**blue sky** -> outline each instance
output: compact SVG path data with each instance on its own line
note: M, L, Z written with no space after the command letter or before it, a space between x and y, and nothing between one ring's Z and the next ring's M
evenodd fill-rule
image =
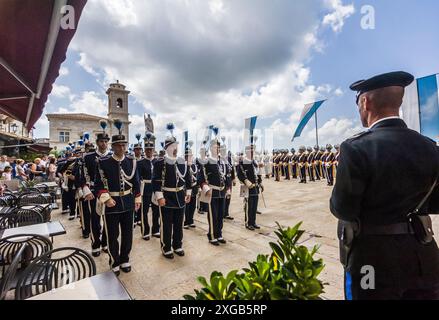
M303 104L323 98L329 98L318 112L321 143L338 143L361 130L353 93L348 88L352 82L388 71L405 70L419 77L439 72L439 21L437 17L439 2L434 0L397 0L364 1L319 0L307 1L234 1L218 0L204 1L194 0L185 5L178 1L169 1L166 6L160 1L108 1L96 0L87 4L78 29L63 67L64 73L58 80L44 112L88 112L92 114L106 115L106 86L117 78L131 90L130 104L132 143L135 133L143 131L143 112L151 112L155 120L159 139L165 135L164 126L169 121L175 122L180 132L190 128L191 139L195 139L195 132L210 124L217 124L225 135L238 136L247 116L259 115L257 129L271 131L267 136L274 136L273 148L288 148L314 144L314 124L312 120L300 138L290 144ZM375 10L375 30L361 29L362 5L371 5ZM36 136L48 137L48 123L44 117L37 125Z

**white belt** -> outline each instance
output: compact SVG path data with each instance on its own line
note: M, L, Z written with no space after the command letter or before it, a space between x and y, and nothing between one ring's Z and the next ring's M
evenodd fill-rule
M151 184L152 182L152 180L141 180L142 183L147 184Z
M132 193L132 191L130 188L129 190L117 192L109 192L110 196L113 197L122 197L128 195Z
M214 190L221 191L222 191L226 188L223 186L224 187L220 187L212 185L209 184L209 187Z
M184 190L184 186L176 188L172 188L162 187L162 191L171 192L179 192L183 190Z

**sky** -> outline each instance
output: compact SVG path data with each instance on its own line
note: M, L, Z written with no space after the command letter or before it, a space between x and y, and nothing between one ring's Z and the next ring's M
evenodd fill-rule
M166 124L172 121L176 127L175 135L180 138L183 131L189 130L189 139L196 141L203 138L205 127L212 124L219 127L221 135L226 137L231 149L236 151L244 146L235 139L241 137L245 118L258 115L256 130L262 148L289 148L315 144L315 124L312 118L300 137L291 142L304 105L322 99L328 99L318 111L318 128L320 145L339 143L362 130L355 101L355 93L349 90L349 84L388 71L405 70L419 78L439 72L439 61L437 53L439 48L439 2L435 0L397 0L373 0L362 1L326 0L89 0L85 8L57 80L45 108L45 113L86 113L105 116L107 112L107 97L105 92L109 84L119 80L131 91L129 102L130 118L130 142L135 143L135 133L144 133L143 113L151 113L159 142L167 135ZM36 124L35 137L48 137L48 121L44 115Z

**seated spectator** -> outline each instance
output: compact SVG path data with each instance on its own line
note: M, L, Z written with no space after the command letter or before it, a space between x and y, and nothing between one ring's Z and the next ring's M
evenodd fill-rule
M3 173L5 169L5 167L10 166L10 164L7 160L7 156L3 155L2 155L0 159L0 173Z
M9 181L13 180L12 179L12 167L10 166L6 166L4 169L3 173L2 174L2 180Z
M25 162L23 159L20 159L16 160L17 165L16 168L16 173L17 179L21 181L25 181L28 180L28 174L27 176L24 166Z
M45 171L43 170L42 169L40 165L41 161L41 159L40 158L36 158L34 161L34 163L29 167L30 172L29 176L30 180L34 180L37 177L43 178L44 180L45 175Z

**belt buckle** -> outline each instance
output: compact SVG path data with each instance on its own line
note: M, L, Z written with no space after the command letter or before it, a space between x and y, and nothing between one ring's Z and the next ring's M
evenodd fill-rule
M124 191L120 191L119 194L120 197L124 196Z

